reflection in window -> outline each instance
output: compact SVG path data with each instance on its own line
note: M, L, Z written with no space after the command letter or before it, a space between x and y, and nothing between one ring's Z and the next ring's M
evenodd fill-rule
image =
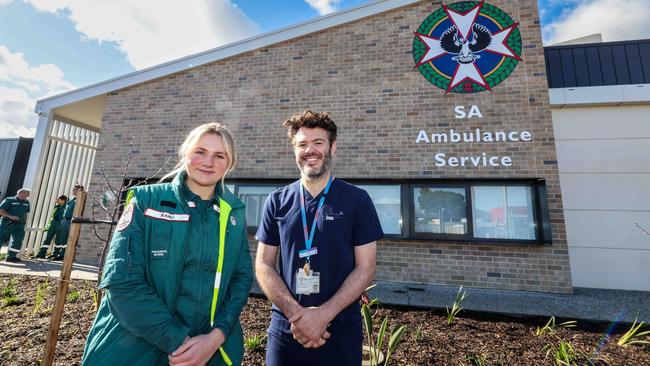
M531 188L526 186L474 186L472 189L474 237L483 238L515 239L536 240L536 230L533 212Z
M427 187L425 188L414 188L414 228L416 233L450 234L461 235L467 234L467 212L466 205L465 188L453 188Z
M259 226L259 221L266 199L271 192L277 188L276 186L249 186L239 185L238 190L238 196L246 204L246 216L247 226L251 227L255 227Z
M358 187L366 190L372 200L378 215L384 234L393 235L401 235L401 212L400 189L400 185L358 185Z

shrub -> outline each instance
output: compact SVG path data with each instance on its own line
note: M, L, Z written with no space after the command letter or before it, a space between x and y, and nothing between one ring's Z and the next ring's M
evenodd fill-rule
M39 312L45 297L49 284L49 278L46 278L44 282L38 285L37 288L34 301L34 306L32 312L32 314L37 314L35 313Z
M448 308L446 308L447 314L447 324L450 325L454 322L456 317L461 310L463 309L461 306L463 300L465 299L466 295L466 291L462 291L462 286L461 286L458 291L457 293L453 304L451 310Z
M535 336L540 336L551 333L555 332L558 328L567 328L576 327L578 321L568 321L558 324L555 323L555 318L553 315L549 320L544 327L540 328L538 327L535 332Z
M373 332L374 323L374 317L371 311L371 307L378 303L377 299L368 300L367 291L376 286L374 284L366 289L366 293L362 297L362 302L361 311L366 332L370 355L370 362L371 366L378 366L380 361L379 355L382 351L388 324L388 317L385 317L379 328L376 339ZM390 356L394 353L406 331L406 325L401 325L393 329L389 336L385 358L382 365L389 365Z
M77 302L80 298L80 294L77 290L73 290L67 294L67 301L71 303L73 303Z
M261 350L263 348L263 344L266 337L267 336L255 335L254 336L245 338L244 341L244 345L247 350L254 352Z
M650 335L650 330L639 332L643 326L644 322L637 324L638 314L630 329L624 334L621 337L617 343L620 346L626 347L632 344L650 344L650 342L646 340L640 339Z

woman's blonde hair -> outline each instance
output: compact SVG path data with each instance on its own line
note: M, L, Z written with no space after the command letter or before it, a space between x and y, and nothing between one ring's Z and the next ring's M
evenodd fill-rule
M221 137L228 159L228 166L221 181L223 183L227 174L231 172L234 168L237 160L236 155L233 138L222 124L214 122L201 125L192 130L185 139L179 149L178 153L179 161L172 171L168 173L159 180L163 181L174 177L186 169L187 156L190 150L204 135L213 134Z

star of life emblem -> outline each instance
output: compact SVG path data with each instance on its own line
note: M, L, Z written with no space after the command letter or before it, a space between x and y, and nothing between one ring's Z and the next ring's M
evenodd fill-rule
M508 77L514 70L521 58L522 43L518 23L514 22L507 13L496 7L481 1L463 1L446 5L431 14L422 22L414 36L413 51L415 66L426 79L447 93L472 93L490 90Z

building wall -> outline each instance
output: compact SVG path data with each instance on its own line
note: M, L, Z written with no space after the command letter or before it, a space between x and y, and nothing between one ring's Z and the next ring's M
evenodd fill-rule
M2 157L0 160L0 200L7 196L7 188L10 180L19 140L18 138L13 138L9 139L7 138L5 139L0 139L0 156Z
M122 165L128 154L131 137L135 137L134 160L129 176L143 177L154 173L175 150L190 129L206 121L223 121L235 136L240 159L233 176L237 178L297 178L298 172L281 122L293 113L306 108L329 111L339 126L339 139L334 171L337 177L365 179L513 179L524 178L545 180L553 232L552 246L532 245L457 243L428 240L385 240L380 242L377 279L418 283L456 285L538 291L571 292L571 279L542 45L536 1L491 1L520 23L523 42L523 59L511 76L492 91L470 95L446 94L426 81L415 68L412 53L413 33L429 14L440 7L441 3L424 2L204 66L112 93L108 97L96 162L101 162L114 184L118 184ZM452 144L415 144L418 132L471 131L475 129L531 131L534 141L526 142ZM509 155L513 157L513 167L436 167L434 157L438 151L451 155ZM97 259L100 255L89 229L84 229L79 259ZM481 119L455 119L454 106L478 105L483 115ZM90 192L99 196L102 184L95 173Z
M650 291L650 236L644 234L635 224L636 222L650 231L650 125L648 121L650 106L614 106L553 109L553 117L567 230L567 237L571 262L573 285L579 287L605 288Z

